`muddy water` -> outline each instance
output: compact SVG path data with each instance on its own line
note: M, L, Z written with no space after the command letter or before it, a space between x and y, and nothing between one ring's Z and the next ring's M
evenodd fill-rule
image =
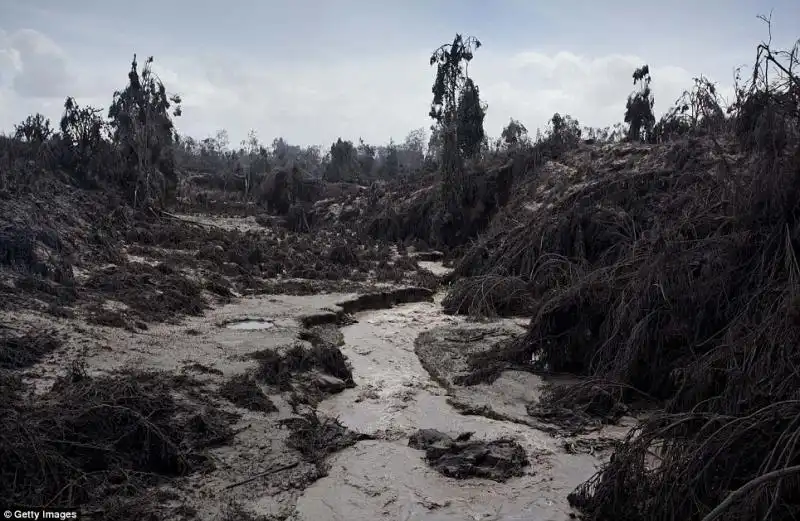
M336 416L349 427L376 436L376 440L364 441L331 457L331 473L307 489L297 502L297 518L308 521L324 519L337 520L553 520L570 519L566 495L576 486L592 475L599 461L590 455L571 455L561 452L555 438L524 425L459 414L447 402L447 392L430 378L414 352L414 340L419 333L434 326L461 323L461 319L442 315L439 301L432 303L417 303L386 310L361 313L357 324L342 328L346 344L342 349L352 363L357 386L323 402L318 409L325 414ZM461 481L445 477L428 467L421 452L408 447L408 436L420 428L435 428L447 433L474 432L473 439L515 438L526 448L531 462L526 475L503 484L481 479ZM509 380L528 392L541 383L533 375L517 373L496 383L508 386ZM479 386L475 392L485 394L488 386Z

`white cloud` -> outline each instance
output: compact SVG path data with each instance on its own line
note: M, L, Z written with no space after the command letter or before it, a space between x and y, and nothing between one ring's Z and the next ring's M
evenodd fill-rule
M19 57L19 53L12 47L8 33L0 29L0 87L4 88L11 83L11 81L21 68Z
M494 82L485 80L481 85L481 93L489 104L488 125L492 131L511 117L522 120L530 130L542 125L556 112L569 114L577 118L585 125L606 126L622 119L627 96L633 88L632 75L634 69L645 63L642 58L631 55L612 55L597 57L588 57L562 51L551 55L537 52L523 52L506 59L499 57L487 61L487 65L476 63L474 74L499 79ZM650 65L657 112L665 110L683 90L691 85L691 74L681 67Z
M202 138L223 127L229 131L232 143L238 143L252 127L266 143L281 135L291 143L328 145L338 137L381 144L393 137L398 142L412 129L430 125L428 114L434 70L428 65L428 52L410 52L378 57L345 56L335 61L292 62L230 55L157 58L154 67L169 89L182 95L185 113L177 122L180 132ZM479 87L482 99L490 105L486 121L487 133L496 137L511 116L521 121L533 132L557 112L578 118L583 125L606 126L622 120L627 95L632 88L632 70L646 62L639 56L615 54L591 57L564 51L550 53L527 51L507 56L479 50L469 70ZM67 69L67 59L54 43L36 31L21 31L6 40L14 45L0 45L0 71L14 70L13 91L0 92L0 127L7 129L31 112L46 111L46 115L57 121L65 96L75 95L79 102L107 106L114 89L123 87L129 63L101 64L76 62ZM689 71L676 64L650 62L657 112L664 112L700 71ZM35 102L25 96L38 96Z
M14 65L15 73L12 79L12 86L17 95L22 97L45 98L57 95L72 86L74 78L68 68L66 57L58 45L40 32L30 29L22 29L6 38L1 53L11 57Z

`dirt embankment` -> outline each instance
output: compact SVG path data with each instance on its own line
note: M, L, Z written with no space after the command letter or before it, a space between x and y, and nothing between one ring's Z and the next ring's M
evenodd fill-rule
M800 120L798 116L797 77L761 48L752 84L741 91L729 117L720 115L706 127L658 144L583 145L544 166L534 177L515 188L516 197L495 218L485 234L459 259L446 301L450 312L477 315L532 315L526 335L496 354L503 363L535 363L542 371L575 373L583 379L577 387L552 389L548 406L531 410L538 418L577 425L590 417L612 422L633 407L656 404L656 411L616 451L614 459L570 498L592 519L755 519L792 519L800 510L792 492L800 481L797 469L796 425L791 421L799 379L793 368L799 360L795 256L800 244L798 173L800 169ZM775 74L767 89L766 68Z
M514 179L523 177L533 168L534 160L532 153L502 154L489 160L466 168L461 179L464 184L463 196L458 204L461 211L444 214L441 202L441 185L436 175L421 176L390 183L382 182L343 198L328 198L316 202L311 211L314 221L344 229L356 229L366 238L383 240L427 250L432 247L454 250L472 240L486 227L490 220L509 200Z

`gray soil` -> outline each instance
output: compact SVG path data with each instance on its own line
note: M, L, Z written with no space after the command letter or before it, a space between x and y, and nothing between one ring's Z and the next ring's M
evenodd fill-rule
M575 449L591 442L559 439L532 424L525 407L536 400L543 380L526 372L507 371L491 384L459 386L459 376L466 374L465 355L521 332L525 321L508 319L478 324L441 313L441 294L434 298L423 290L414 289L359 298L356 294L286 295L244 298L175 324L154 325L143 331L129 331L27 312L2 312L4 323L53 328L67 338L64 346L24 373L37 390L45 390L77 359L84 359L89 373L97 376L120 370L155 370L190 375L202 382L201 392L212 397L218 408L241 415L233 428L238 432L230 444L209 450L216 469L175 480L167 488L173 499L163 502L162 511L175 510L177 520L183 504L194 508L198 519L220 519L234 504L239 511L280 519L308 520L360 520L569 519L566 495L593 474L605 455ZM230 379L250 373L258 365L252 356L266 349L283 349L297 342L312 345L302 334L309 326L325 324L339 325L344 341L341 349L351 365L355 386L334 385L336 379L322 374L317 381L331 385L315 408L321 417L337 418L350 431L322 466L308 458L290 443L291 425L309 405L298 408L290 393L258 383L266 398L261 407L237 406L219 392ZM411 440L423 428L439 431L433 444ZM619 438L625 433L624 427L604 430L603 437ZM437 273L447 272L437 263L425 261ZM351 313L355 313L356 323L344 326ZM364 312L360 309L393 306Z
M361 442L330 457L331 473L310 486L298 500L296 519L308 521L322 519L375 520L460 520L469 519L524 520L534 519L551 520L569 519L572 512L565 496L594 473L607 454L566 449L564 440L528 425L526 405L537 399L543 381L533 374L509 370L493 383L461 388L450 383L464 367L464 353L521 330L521 321L504 320L478 325L442 313L439 296L435 302L424 302L357 314L358 323L341 328L346 342L342 349L352 364L356 386L321 402L317 410L338 418L345 426L376 438ZM433 429L452 438L471 432L470 442L490 443L499 440L512 440L521 447L529 464L522 467L521 475L501 482L488 478L463 479L446 475L426 461L426 453L408 445L420 429ZM451 402L485 405L484 414L463 415ZM625 435L625 427L613 427L592 435L616 438ZM424 346L415 353L415 340L424 331L433 331ZM449 344L443 337L462 339ZM476 338L466 347L463 339ZM474 333L477 328L486 332L485 336ZM453 345L460 344L461 354ZM494 419L485 416L509 418Z

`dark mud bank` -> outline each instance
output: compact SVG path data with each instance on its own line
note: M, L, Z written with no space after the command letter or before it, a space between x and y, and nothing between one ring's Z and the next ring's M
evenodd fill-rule
M304 316L299 319L304 328L327 324L342 324L346 323L348 315L359 312L373 310L388 309L398 304L404 304L418 302L433 302L434 291L425 288L417 287L407 287L392 290L365 294L336 304L337 309L330 311L325 311Z

